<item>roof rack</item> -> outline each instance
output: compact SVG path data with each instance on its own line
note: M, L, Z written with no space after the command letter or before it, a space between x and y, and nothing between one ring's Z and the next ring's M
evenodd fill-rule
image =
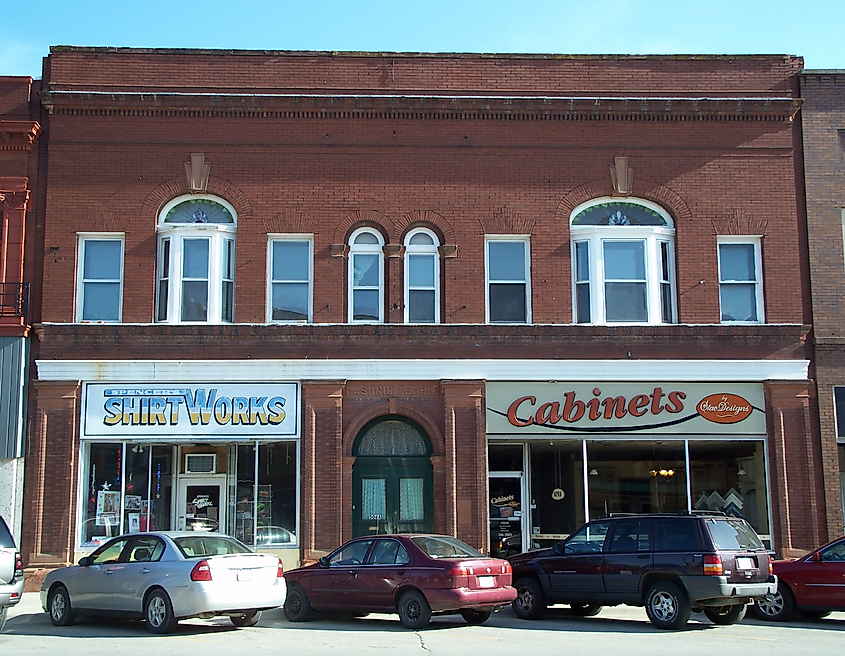
M690 511L681 511L677 514L681 515L704 516L728 516L725 512L721 510L694 510Z

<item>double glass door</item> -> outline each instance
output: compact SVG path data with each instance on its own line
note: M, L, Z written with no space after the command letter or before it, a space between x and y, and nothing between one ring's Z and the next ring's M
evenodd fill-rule
M363 458L356 461L353 478L354 512L353 536L401 533L423 533L432 531L433 492L430 460L426 458Z

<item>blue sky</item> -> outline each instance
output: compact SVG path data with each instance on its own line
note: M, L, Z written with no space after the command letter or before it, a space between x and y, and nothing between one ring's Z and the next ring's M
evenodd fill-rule
M710 0L704 3L681 0L506 0L426 0L422 2L330 0L248 0L240 4L230 0L132 0L32 0L3 0L4 37L0 44L0 74L41 76L41 59L48 53L50 45L316 50L606 54L790 54L803 56L807 69L845 68L845 0Z

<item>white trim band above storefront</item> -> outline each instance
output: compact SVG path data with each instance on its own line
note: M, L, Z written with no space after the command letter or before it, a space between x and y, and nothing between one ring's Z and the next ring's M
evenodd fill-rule
M157 382L225 380L229 382L262 382L341 379L352 380L409 380L568 381L572 382L637 381L715 381L756 382L770 380L807 380L810 361L806 360L532 360L504 359L399 359L249 360L143 360L139 361L89 360L37 360L38 380L53 381L81 380L88 382Z

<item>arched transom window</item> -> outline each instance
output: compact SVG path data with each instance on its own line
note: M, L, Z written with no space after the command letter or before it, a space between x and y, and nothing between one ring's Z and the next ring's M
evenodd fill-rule
M352 233L349 241L348 298L348 322L353 323L382 323L384 319L384 239L378 231L370 228L361 228Z
M160 214L157 230L158 238L156 321L171 323L193 322L198 323L231 323L234 319L234 291L236 212L224 199L203 195L177 198L166 204Z
M405 323L440 323L440 311L439 240L433 232L424 228L418 228L409 232L405 238L405 300Z
M599 324L639 323L644 324L676 323L674 242L675 230L670 216L659 206L644 200L603 198L584 203L573 211L569 222L572 246L574 319L576 323Z

